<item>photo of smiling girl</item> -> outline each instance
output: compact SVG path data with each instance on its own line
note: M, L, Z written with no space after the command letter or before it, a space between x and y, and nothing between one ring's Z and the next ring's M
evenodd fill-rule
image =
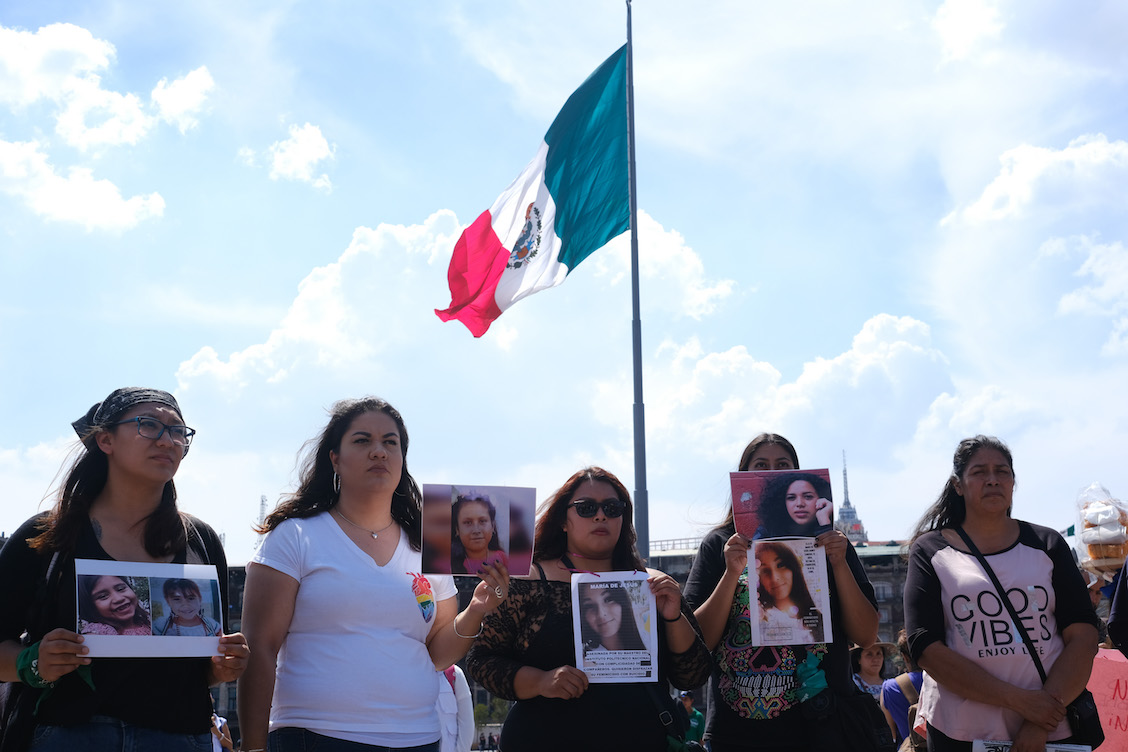
M78 580L79 634L106 635L122 635L139 636L152 634L150 617L146 608L148 597L145 580L136 581L132 578L113 575L79 575Z
M201 582L213 595L209 603L205 603L199 583L190 579L178 578L164 580L161 586L164 600L163 608L167 608L168 615L157 620L153 630L153 635L164 636L192 636L199 637L220 636L219 620L206 615L205 611L213 610L216 600L214 596L214 585L210 580ZM154 585L162 581L154 580ZM161 603L153 608L161 607Z

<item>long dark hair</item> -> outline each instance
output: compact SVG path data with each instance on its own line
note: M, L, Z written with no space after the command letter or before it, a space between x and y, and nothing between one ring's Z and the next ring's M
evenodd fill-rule
M769 541L756 542L755 550L757 558L763 550L774 553L779 561L793 573L790 599L798 610L798 617L808 629L821 634L822 626L822 616L816 607L805 580L801 565L795 552L787 545L781 542ZM775 600L765 590L756 571L758 603L766 610L775 607Z
M951 472L938 498L926 511L918 523L912 535L912 543L925 532L961 526L966 518L966 503L964 498L957 490L956 485L962 478L973 457L979 450L984 448L997 450L1004 456L1013 476L1014 468L1012 454L1008 446L997 437L980 434L960 441L954 453ZM1008 509L1007 516L1012 510Z
M616 570L644 570L645 565L636 548L637 537L633 523L633 509L627 489L615 475L601 468L593 466L577 471L542 505L535 529L534 561L545 561L559 558L567 553L567 536L563 528L567 518L567 508L579 486L586 481L607 483L613 487L618 498L626 505L619 538L612 552L612 567Z
M109 458L97 444L97 435L122 430L136 430L136 425L112 426L126 412L141 403L135 403L106 417L96 425L90 425L83 432L53 508L40 523L40 534L29 540L29 546L40 552L73 551L77 546L80 533L89 522L90 507L106 485L109 472ZM154 558L162 558L184 549L187 544L187 518L177 509L177 495L174 483L171 479L165 483L159 505L145 520L143 544L147 553Z
M455 574L467 574L463 563L467 556L466 550L460 539L458 517L461 509L468 504L481 504L487 509L493 529L492 535L487 545L488 551L496 551L501 549L496 520L496 507L486 494L471 494L469 495L459 495L452 506L451 513L452 552L451 556L452 566Z
M757 435L747 444L742 453L737 469L742 472L749 470L753 456L760 448L766 445L779 445L789 454L795 469L799 469L799 462L795 448L789 440L779 434L763 432ZM723 521L719 524L717 529L734 530L734 515L732 501L730 496L726 515Z
M829 482L821 476L812 473L788 472L774 477L766 486L762 495L759 510L761 521L769 537L786 536L809 536L830 528L822 525L812 516L812 520L805 525L799 525L791 518L786 506L786 497L792 484L799 481L804 481L811 484L820 498L831 499L831 487Z
M256 530L259 534L271 531L284 521L291 518L308 518L333 508L340 499L333 482L334 472L329 452L339 452L342 440L356 418L367 412L380 412L391 418L396 425L400 438L403 461L400 481L394 492L391 505L391 517L406 531L412 550L421 551L421 489L409 472L407 464L409 437L402 417L398 411L382 398L365 397L360 399L340 400L330 408L330 419L318 437L309 441L303 446L304 457L301 466L298 491L283 497L281 502Z
M620 649L627 650L640 650L646 647L637 626L633 605L629 594L626 588L621 586L611 587L606 590L610 599L621 607L621 620L618 634L620 638ZM589 626L584 611L584 600L581 594L580 602L581 614L580 622L581 628L581 639L586 650L590 650L602 644L602 639L598 633ZM594 583L587 583L582 586L581 593L592 594Z

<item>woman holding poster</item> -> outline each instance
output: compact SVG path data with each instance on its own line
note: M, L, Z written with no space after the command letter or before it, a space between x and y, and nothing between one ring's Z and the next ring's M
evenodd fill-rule
M210 746L212 702L208 686L237 679L246 664L248 647L241 633L219 638L219 654L211 658L88 658L83 636L77 633L75 559L215 565L226 604L227 569L220 539L210 527L178 510L173 479L195 432L185 425L179 405L170 393L154 389L126 388L116 390L72 424L81 442L53 509L26 522L0 552L0 680L22 683L14 687L21 703L29 702L36 715L33 737L16 742L14 748L45 752L64 750L99 752L127 748L195 751ZM77 595L96 632L130 635L149 633L149 620L131 583L120 577L94 577ZM15 729L4 729L6 745ZM19 637L26 629L30 633L24 643Z
M573 573L642 572L645 568L636 549L630 495L615 475L594 466L575 473L543 506L536 526L534 564L530 580L513 580L510 598L486 620L483 635L467 656L468 673L497 696L516 701L501 730L501 749L571 752L575 750L665 752L667 731L659 719L657 703L664 702L674 712L667 681L682 689L698 686L707 679L712 663L674 579L656 570L645 570L649 576L641 587L649 587L657 608L658 683L593 683L576 665L571 592ZM618 646L631 608L611 596L589 597L579 632L590 628Z
M736 532L731 504L725 521L706 536L690 571L685 599L694 606L706 645L713 649L716 665L712 681L706 734L715 752L734 750L839 750L845 743L836 719L840 700L855 692L849 661L849 643L869 645L877 639L878 615L873 591L853 547L841 532L831 530L819 533L814 544L826 549L833 641L765 647L753 643L750 626L754 604L759 601L759 573L748 571L749 540ZM762 433L745 447L738 470L796 470L800 465L793 445L781 435ZM811 507L817 524L817 497Z
M1065 707L1084 691L1097 651L1097 618L1070 548L1056 531L1011 518L1015 477L1010 449L997 438L980 435L959 442L944 489L917 526L910 551L904 600L909 647L912 657L925 672L916 716L926 721L929 750L970 750L975 739L1012 740L1014 752L1044 749L1047 741L1085 743L1072 738ZM1001 584L1036 649L1047 676L1044 683L995 586L973 552L978 548ZM974 545L970 547L960 535L961 529Z
M422 575L421 490L407 468L408 434L401 414L384 400L372 397L335 403L321 435L308 445L297 488L263 522L264 541L248 566L242 623L256 650L239 685L238 704L243 749L282 752L315 748L323 752L402 749L439 752L441 729L435 710L444 669L462 658L481 630L482 619L506 598L509 585L505 566L487 563L468 607L460 612L451 575Z

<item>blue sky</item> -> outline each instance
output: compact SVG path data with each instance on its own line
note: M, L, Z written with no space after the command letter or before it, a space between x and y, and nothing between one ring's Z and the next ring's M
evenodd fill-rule
M261 494L273 503L295 483L295 455L336 399L377 393L403 411L411 436L409 467L420 482L535 486L542 500L579 466L602 464L633 486L629 261L625 235L578 267L564 285L518 303L479 341L431 312L449 304L445 273L455 238L522 170L566 96L626 39L622 2L495 3L10 3L0 6L0 390L0 530L11 530L42 506L73 443L68 424L115 387L136 383L174 390L199 437L177 478L183 507L224 532L233 562L248 558ZM697 535L723 515L729 473L750 436L771 429L792 438L806 467L829 467L840 498L843 449L850 466L850 495L873 539L903 538L943 484L956 441L977 431L998 434L1016 451L1016 516L1062 529L1073 522L1076 491L1095 480L1128 497L1128 254L1127 9L1122 4L976 0L701 4L640 0L634 7L643 335L652 538Z

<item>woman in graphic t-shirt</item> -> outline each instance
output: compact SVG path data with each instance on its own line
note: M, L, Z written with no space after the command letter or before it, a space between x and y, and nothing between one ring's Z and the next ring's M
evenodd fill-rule
M1066 543L1056 531L1011 518L1015 477L1010 449L997 438L979 435L959 443L944 490L919 523L911 546L905 594L906 625L912 657L926 673L916 716L926 721L929 750L970 750L975 739L1012 740L1014 752L1043 750L1047 741L1071 741L1065 709L1085 688L1097 649L1096 617L1082 579ZM989 562L1038 650L1048 677L1044 685L990 579L956 531L961 527Z
M686 585L686 600L695 607L705 643L714 650L715 669L713 674L706 735L714 752L737 750L766 750L794 752L843 749L845 743L834 715L835 698L856 692L851 676L848 649L851 642L869 646L877 639L878 615L873 591L853 547L841 532L833 530L818 533L815 544L826 549L834 642L803 645L759 647L752 644L749 624L756 585L750 587L747 561L750 539L736 532L730 503L726 521L705 536ZM793 445L781 435L762 433L745 447L738 470L794 470L800 466ZM819 524L817 518L810 521L812 531Z

